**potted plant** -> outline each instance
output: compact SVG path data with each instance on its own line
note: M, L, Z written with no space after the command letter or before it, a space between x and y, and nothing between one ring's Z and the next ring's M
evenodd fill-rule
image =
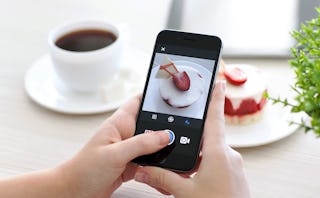
M289 106L292 113L304 112L310 117L310 123L302 119L300 122L291 122L291 124L297 124L305 129L306 132L312 130L319 138L320 134L320 6L316 10L318 14L317 18L308 21L300 26L300 30L291 31L291 35L297 42L295 46L291 48L292 59L289 62L295 73L295 84L291 88L296 94L293 102L289 102L289 99L274 98L267 96L274 103L281 103L285 106Z

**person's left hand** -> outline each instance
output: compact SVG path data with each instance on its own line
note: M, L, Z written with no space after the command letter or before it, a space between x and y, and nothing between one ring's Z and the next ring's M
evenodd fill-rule
M135 129L136 118L141 98L136 96L130 101L119 109L108 119L102 124L98 131L77 155L57 168L58 172L61 173L62 177L67 188L68 193L67 197L87 197L104 198L108 197L124 182L133 179L137 166L129 162L139 156L153 153L166 146L169 142L169 136L166 131L162 131L151 133L145 133L133 137Z

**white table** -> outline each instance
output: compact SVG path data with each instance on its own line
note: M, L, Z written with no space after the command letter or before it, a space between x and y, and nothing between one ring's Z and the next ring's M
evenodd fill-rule
M51 1L34 1L2 0L0 4L0 131L0 177L11 176L35 170L52 167L69 158L80 149L95 131L99 124L112 113L106 113L97 115L79 116L59 114L43 108L31 101L24 91L23 79L25 73L34 60L47 52L46 44L47 34L50 29L66 19L75 18L79 16L103 16L115 22L122 23L126 22L132 34L131 41L132 45L144 50L150 55L156 33L165 25L169 1L154 2L145 0L133 1L88 1L65 1L61 0ZM320 141L311 133L305 134L300 130L289 137L275 143L263 146L238 150L243 155L250 186L254 197L319 197L319 184L317 180L320 176ZM270 90L279 93L288 89L288 85L292 80L292 72L287 64L287 60L279 59L236 59L226 61L230 63L248 63L261 66L271 80ZM152 189L136 182L127 182L114 195L114 197L162 197L159 193ZM143 5L149 10L142 10L138 5Z

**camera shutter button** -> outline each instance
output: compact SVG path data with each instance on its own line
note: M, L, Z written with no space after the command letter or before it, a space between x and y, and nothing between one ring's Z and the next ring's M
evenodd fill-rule
M173 143L175 140L175 136L174 132L168 129L166 130L169 134L169 136L170 140L168 144L169 145L173 144Z

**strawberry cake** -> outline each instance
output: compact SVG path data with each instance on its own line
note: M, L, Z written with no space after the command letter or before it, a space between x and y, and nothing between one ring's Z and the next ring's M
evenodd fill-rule
M223 76L222 78L226 79L227 84L226 85L225 108L225 116L227 124L248 124L253 122L261 118L263 110L267 101L265 97L265 93L267 92L267 82L261 70L253 66L241 64L232 64L230 65L222 65L222 70Z
M198 100L202 95L204 91L204 80L200 73L196 70L190 67L181 65L182 66L177 66L165 56L162 62L156 75L156 78L161 79L159 86L159 90L161 98L166 102L169 106L177 108L184 108L189 106Z

